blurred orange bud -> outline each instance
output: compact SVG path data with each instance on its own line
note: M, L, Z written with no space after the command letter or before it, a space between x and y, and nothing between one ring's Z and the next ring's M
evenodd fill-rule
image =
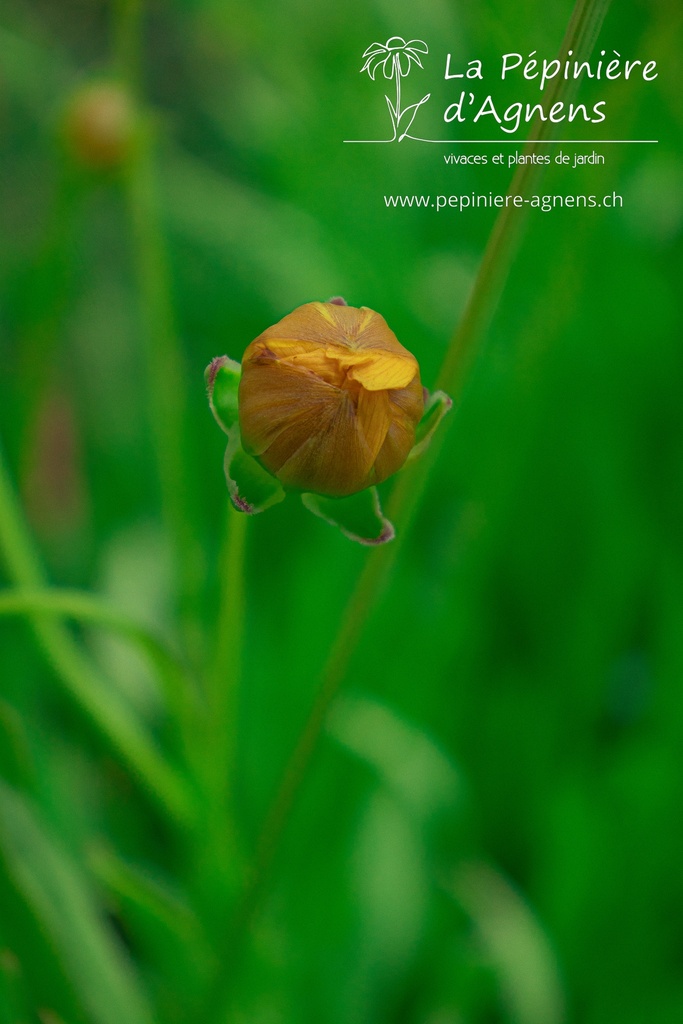
M423 414L424 402L418 362L398 341L381 315L369 309L346 306L338 301L303 304L259 336L248 347L243 358L239 394L239 420L243 449L254 457L287 488L334 497L346 497L382 481L402 467L415 443L415 429Z
M114 83L95 83L80 88L70 101L65 115L64 128L67 141L73 154L79 162L92 169L109 169L119 166L130 152L133 136L135 117L132 99L123 87Z
M43 541L50 544L52 548L66 550L71 541L82 535L87 515L87 496L84 477L81 437L72 401L65 392L55 389L46 393L39 399L23 485L24 497L27 513L34 527Z

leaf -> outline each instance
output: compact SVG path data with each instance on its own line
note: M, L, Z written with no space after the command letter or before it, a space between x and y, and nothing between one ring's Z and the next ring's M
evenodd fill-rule
M224 467L230 498L234 507L239 511L248 514L257 514L285 499L285 492L278 480L269 473L252 457L246 454L242 448L238 424L234 425L229 434L229 442L225 452Z
M169 816L177 821L188 822L194 813L187 782L160 752L137 717L100 674L96 666L67 630L37 614L32 623L38 642L66 693L98 729L131 772L131 776L139 780ZM25 525L0 451L0 554L7 567L10 579L19 586L34 589L44 586L44 572Z
M349 865L358 921L358 941L365 963L372 965L379 976L399 977L406 971L407 965L416 963L429 914L432 885L423 840L402 806L385 790L380 789L372 793L359 818L354 839L354 854Z
M520 1024L559 1024L566 1019L565 1001L556 954L539 920L529 905L501 873L484 863L473 862L459 864L445 889L470 917L480 946L496 973L508 1012L506 1016Z
M3 699L0 699L0 773L3 778L19 784L31 779L34 767L32 760L29 738L26 729L25 722L17 709Z
M394 538L395 532L391 523L383 516L377 489L372 487L351 496L342 498L331 498L309 493L302 494L302 501L306 508L330 524L338 527L345 536L352 540L365 545L372 546L386 543Z
M232 428L238 421L238 391L241 372L241 365L225 356L214 358L205 371L210 407L214 417L225 433L229 433Z
M34 590L25 590L21 588L0 588L0 617L38 613L50 616L70 618L81 624L89 624L125 640L148 661L151 669L155 670L165 690L169 705L172 709L187 708L187 700L192 700L191 691L184 676L184 667L172 650L154 631L148 629L127 614L121 612L107 600L85 591L48 587ZM0 700L0 734L15 724L6 722L6 705ZM0 749L6 744L0 740Z
M411 127L416 115L418 108L429 99L431 94L427 93L418 103L406 107L402 113L401 120L408 111L412 111L412 114L406 127L399 139L400 142L406 137Z
M444 416L449 412L453 404L451 398L442 391L437 391L429 395L425 406L425 410L416 430L416 442L408 457L408 461L415 459L428 447L432 437Z
M177 890L153 868L143 867L122 857L104 841L89 846L87 863L97 881L114 902L136 949L148 955L156 969L173 977L175 990L180 991L189 999L198 994L197 987L216 966L212 950L201 925L182 890Z
M85 877L70 858L53 840L28 803L13 789L0 782L0 849L6 862L6 869L14 885L51 940L60 962L90 1020L95 1024L152 1024L151 1011L125 953L105 926Z
M397 114L389 98L385 93L385 97L388 106L392 123L392 126L394 133L393 139L391 141L396 138L397 130Z
M464 791L463 779L446 755L424 730L403 718L391 708L376 700L359 696L346 696L337 700L330 714L328 728L332 736L352 754L369 765L404 807L408 808L412 820L425 821L441 812L451 813L461 804Z
M413 112L411 119L411 124L413 119L418 108L430 98L431 93L428 93L419 101L413 104L406 106L401 113L401 117L400 120L403 120L406 114L411 111Z

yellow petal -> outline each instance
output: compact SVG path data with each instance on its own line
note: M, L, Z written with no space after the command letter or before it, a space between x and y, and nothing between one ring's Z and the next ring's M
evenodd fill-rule
M418 365L412 356L406 357L401 353L377 350L365 351L351 354L345 357L346 364L350 366L348 376L361 384L363 388L374 392L384 390L405 388L415 376Z
M383 444L391 423L391 417L389 397L386 391L372 392L362 388L359 394L356 414L358 429L364 438L369 454L368 472L373 464Z

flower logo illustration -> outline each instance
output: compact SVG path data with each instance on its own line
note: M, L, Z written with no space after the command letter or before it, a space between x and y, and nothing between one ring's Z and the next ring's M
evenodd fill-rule
M394 79L396 84L396 95L394 104L389 96L385 96L392 122L393 136L389 141L402 141L407 137L418 110L431 97L429 92L418 102L401 108L401 79L407 77L413 64L423 68L420 56L428 54L428 46L424 41L417 39L407 41L401 37L395 36L390 38L384 44L375 42L366 49L363 55L365 62L359 71L367 71L373 82L380 67L386 80Z

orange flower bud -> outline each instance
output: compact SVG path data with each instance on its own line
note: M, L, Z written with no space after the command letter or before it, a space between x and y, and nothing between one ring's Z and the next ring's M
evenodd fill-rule
M75 158L86 167L96 170L107 170L120 166L130 151L133 139L135 120L132 99L122 86L112 82L100 82L83 86L73 97L67 110L64 127L68 144Z
M418 364L414 356L400 344L382 316L367 308L349 307L335 302L312 302L300 306L254 340L244 353L239 391L239 419L243 449L255 458L287 488L334 497L348 496L380 482L401 468L415 443L415 429L423 414L424 400Z

